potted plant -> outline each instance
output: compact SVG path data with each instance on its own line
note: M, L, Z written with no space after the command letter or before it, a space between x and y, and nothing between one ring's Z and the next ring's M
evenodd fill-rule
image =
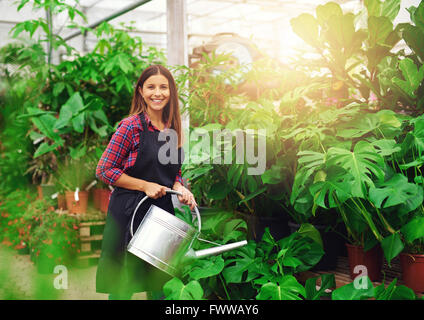
M382 245L386 258L389 262L399 255L402 269L403 279L407 286L418 292L424 292L424 280L422 276L424 272L423 256L424 252L424 211L422 205L424 197L423 192L424 183L420 167L424 162L424 158L422 154L422 138L421 133L424 126L424 116L416 117L409 117L401 116L403 129L397 138L399 144L398 151L393 154L390 170L387 170L387 179L370 190L370 197L377 209L382 211L392 228L391 232L387 232L385 237L382 241Z
M55 155L51 153L52 154L45 154L31 160L30 165L26 172L32 175L32 179L33 183L37 185L38 198L41 199L46 197L50 197L56 192L55 187L53 183L53 174L56 168L56 159Z
M58 165L58 169L56 175L56 180L58 184L62 186L65 191L66 203L69 213L79 214L86 213L88 201L89 192L85 190L94 179L94 173L89 165L88 165L85 157L75 158L66 158L63 162Z
M394 153L395 149L383 144L381 140L375 139L373 143L365 141L354 142L351 148L346 148L342 142L329 148L325 153L306 151L299 152L300 156L299 161L303 166L298 172L296 178L297 182L293 191L294 196L292 200L296 202L300 194L309 194L314 208L335 209L345 224L349 242L347 246L351 264L351 274L354 278L354 270L356 265L365 265L368 270L368 274L372 281L379 280L382 263L382 254L379 244L383 239L384 232L394 231L381 212L376 208L370 197L370 191L376 183L384 181L385 174L384 170L385 164L383 155L388 156ZM373 255L369 262L365 262L368 255ZM304 181L303 186L298 181ZM351 126L356 123L351 121ZM377 150L376 145L381 146ZM376 263L375 267L370 263Z

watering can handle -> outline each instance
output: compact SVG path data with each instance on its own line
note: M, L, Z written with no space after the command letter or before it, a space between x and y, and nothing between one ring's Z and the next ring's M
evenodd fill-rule
M134 235L133 226L134 219L137 211L140 206L145 200L149 198L147 195L137 204L137 205L133 213L131 221L130 228L131 237L135 236ZM199 211L197 207L194 207L198 222L198 231L200 234L201 230L201 219ZM166 192L172 194L174 194L182 196L182 193L179 192L174 190L168 189L167 188Z

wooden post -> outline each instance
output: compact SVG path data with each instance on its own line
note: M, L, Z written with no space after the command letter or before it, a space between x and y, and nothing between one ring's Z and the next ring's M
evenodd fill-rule
M167 55L168 65L172 66L175 65L183 65L188 66L188 47L187 24L187 0L167 0ZM186 112L181 115L183 133L185 142L184 147L186 154L188 153L189 127L189 114Z
M167 0L167 56L169 65L188 65L188 57L187 34L187 21L186 0Z

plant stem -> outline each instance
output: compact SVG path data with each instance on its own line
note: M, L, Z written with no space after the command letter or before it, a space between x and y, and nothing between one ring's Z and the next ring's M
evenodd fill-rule
M231 299L227 290L224 279L223 280L222 275L220 272L219 277L221 281L225 292L228 300L232 300Z
M245 196L242 194L236 189L234 191L236 192L239 197L243 200L245 199ZM253 213L253 211L248 204L247 201L245 202L244 203L248 209L250 213Z
M374 223L370 214L364 206L362 202L362 201L359 200L359 202L361 206L360 207L352 197L352 202L353 202L360 212L362 216L363 216L374 235L377 239L377 240L381 241L382 240L382 236L379 233L377 228ZM361 207L362 205L362 209Z

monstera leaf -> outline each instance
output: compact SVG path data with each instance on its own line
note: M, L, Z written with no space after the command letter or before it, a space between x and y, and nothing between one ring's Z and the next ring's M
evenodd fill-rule
M227 283L236 283L247 282L257 277L260 273L261 258L256 257L256 244L253 242L249 242L247 245L233 252L236 258L228 258L226 261L226 268L222 271L223 276Z
M334 274L321 274L320 277L308 278L305 284L306 294L306 299L309 300L318 300L323 296L329 296L330 294L331 293L326 293L325 290L330 289L332 289L336 287L335 276ZM319 278L321 279L321 282L319 288L316 283ZM316 288L318 287L319 289Z
M167 300L201 300L203 296L203 290L199 282L195 280L191 281L185 285L181 280L177 278L173 278L164 284L163 290Z
M349 150L335 147L330 148L328 151L328 156L327 165L329 166L334 165L342 167L353 175L354 179L351 191L353 196L356 197L365 198L366 192L366 187L373 187L374 183L372 179L375 176L379 181L383 181L384 177L384 161L382 156L378 154L371 143L363 141L359 141L355 146L353 152Z
M408 242L412 242L416 240L417 239L424 237L424 217L415 217L415 218L401 228L401 231L405 238Z
M409 204L410 211L414 210L423 202L423 194L422 189L420 186L413 183L409 183L407 178L401 174L395 174L387 181L379 183L377 187L371 187L369 191L369 197L373 204L378 208L386 208L402 204Z
M375 290L371 281L368 276L364 276L359 279L354 280L362 284L358 287L356 282L352 282L336 289L332 293L332 300L366 300L375 296Z
M286 275L280 277L277 281L264 284L261 288L259 293L256 298L258 300L302 300L302 297L306 296L305 288L300 284L294 276L290 275Z
M309 190L312 195L314 199L314 203L319 206L323 208L335 208L340 204L346 201L351 195L350 190L351 192L353 181L353 176L343 168L337 166L333 166L329 168L327 173L321 180L316 182L310 186Z
M321 167L325 162L325 154L312 151L301 151L296 155L300 156L298 163L303 166L298 170L295 176L291 194L290 199L291 204L294 205L295 201L304 193L305 189L306 182L312 177L313 173Z
M191 278L195 280L199 280L200 279L214 276L218 274L223 270L224 266L224 261L220 254L219 256L215 256L204 259L200 259L195 261L191 267L190 274Z

